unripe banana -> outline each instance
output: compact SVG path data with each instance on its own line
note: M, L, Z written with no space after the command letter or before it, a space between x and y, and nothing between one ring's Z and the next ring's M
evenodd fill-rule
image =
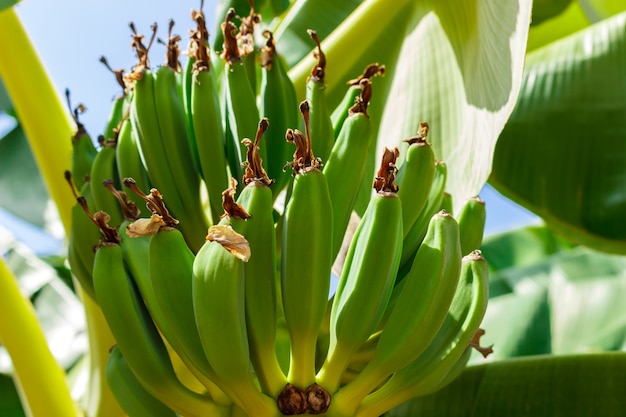
M166 348L147 310L135 285L125 267L117 231L107 225L108 216L98 211L94 216L94 220L99 224L105 237L96 253L93 273L94 287L99 304L121 351L133 372L151 395L156 397L170 408L180 414L199 417L219 415L220 410L210 398L189 390L178 380L173 368Z
M273 197L270 186L272 182L263 168L258 150L260 140L268 128L268 122L265 118L260 121L254 142L244 138L244 143L248 150L246 154L247 159L244 180L245 186L237 201L251 217L242 222L233 221L233 228L245 237L249 244L252 255L244 267L245 283L246 325L250 349L250 357L260 384L264 392L275 398L288 382L280 367L276 353L277 299L277 272L276 241L273 214Z
M116 152L117 172L120 179L128 177L132 177L135 181L140 189L149 189L149 182L146 170L142 162L136 136L132 128L130 120L126 117L116 129L120 131L116 134L117 139ZM132 192L128 196L136 205L139 208L141 217L148 217L149 213L142 199Z
M316 340L325 315L329 291L332 261L330 244L333 224L331 200L326 179L319 168L319 160L312 154L309 127L309 109L308 104L305 100L300 107L305 123L306 135L297 130L287 130L286 139L296 145L292 167L294 177L292 193L285 209L282 242L282 257L281 280L283 305L286 323L291 339L291 355L288 381L302 390L315 382L315 352Z
M75 123L77 127L77 131L72 137L71 173L76 188L81 189L86 182L89 182L93 162L98 152L91 138L86 131L84 126L79 120L79 114L85 108L81 105L72 110L69 95L69 90L66 90L65 94Z
M378 177L374 183L376 190L356 231L348 252L345 265L333 301L330 322L330 342L327 358L318 374L317 382L331 392L336 391L343 373L357 349L363 344L373 332L382 316L394 285L400 259L402 239L402 204L397 194L397 187L395 183L395 164L396 152L386 148Z
M465 204L461 209L458 215L458 221L460 230L461 248L463 255L467 255L471 252L480 248L482 241L486 219L485 202L477 196L468 199Z
M114 184L119 184L119 180L117 175L116 150L117 143L115 139L106 141L105 142L102 136L99 139L101 147L93 163L90 176L91 187L95 209L96 210L105 212L111 216L111 224L116 227L120 225L123 220L121 209L116 199L104 185L104 181L113 181Z
M127 82L133 86L133 95L130 107L130 118L133 129L137 136L140 149L151 184L158 188L161 192L168 196L168 205L172 213L181 221L180 228L190 248L195 252L203 244L203 231L208 223L203 211L198 205L195 195L188 198L194 203L185 202L180 195L178 179L181 173L176 172L170 164L163 136L157 111L157 99L155 93L155 74L149 70L149 63L147 59L147 53L154 38L154 34L147 47L142 42L143 36L137 34L131 24L134 34L134 46L140 59L139 63L131 73L126 76ZM180 96L176 90L176 100L180 100ZM152 28L156 32L156 25ZM170 110L164 110L165 114Z
M81 189L82 195L78 196L69 171L65 171L65 177L69 184L76 199L76 203L72 208L71 216L72 226L70 233L68 244L68 261L70 265L72 273L76 278L87 295L97 302L93 286L92 270L95 256L95 248L101 237L100 230L92 223L88 200L91 200L91 188L89 182L84 183Z
M428 130L428 124L422 121L417 136L403 140L409 145L406 154L406 158L401 170L398 175L399 193L402 202L403 210L403 237L407 236L411 228L422 211L427 202L435 173L435 156L430 144L427 140Z
M458 224L450 214L441 212L432 217L426 236L416 255L409 274L405 278L404 287L385 324L372 359L355 379L337 392L333 399L335 406L344 413L353 413L359 403L374 389L392 374L415 360L428 346L436 335L446 316L457 286L461 265L461 259Z
M195 320L204 352L208 361L219 379L218 384L225 392L230 393L232 401L249 415L262 416L273 416L277 411L273 400L259 391L250 371L250 356L245 317L245 300L244 263L250 256L248 242L228 225L221 224L210 227L207 240L195 257L193 264L193 282L192 286ZM229 326L224 326L225 320L229 320Z
M321 42L319 37L314 30L308 30L307 32L314 41L316 45L314 56L318 61L314 66L307 82L306 93L306 99L310 106L310 124L311 146L314 154L323 161L327 160L333 146L335 140L335 136L326 97L325 72L326 74L326 59L321 47Z
M447 175L447 168L444 162L438 161L435 164L435 172L432 185L429 192L427 202L410 229L409 233L404 238L403 243L399 274L398 275L398 281L401 281L411 267L413 259L427 231L432 216L440 210L443 199Z
M367 109L371 95L371 84L368 79L363 79L360 91L361 93L350 110L350 114L345 121L328 159L323 168L323 172L327 180L332 203L333 217L332 258L334 260L341 249L343 241L365 172L365 167L372 143L373 138L371 121L367 113Z
M267 37L267 41L261 52L262 76L260 90L260 114L271 121L265 139L268 158L265 164L267 168L268 176L275 181L270 185L275 199L278 193L283 190L289 181L290 175L283 169L290 157L291 147L284 139L284 135L288 128L298 125L298 103L295 88L287 73L285 64L281 56L277 53L274 39L271 31L265 31L263 35Z
M191 13L197 24L197 29L192 34L190 46L192 54L189 61L193 61L189 83L190 95L188 111L194 134L198 158L207 191L213 224L217 224L222 213L221 200L221 192L227 188L229 183L225 147L225 139L217 90L215 85L214 72L211 68L210 57L210 52L207 47L208 39L208 33L203 13L200 11Z
M382 387L366 397L358 408L363 411L367 410L366 415L380 415L390 409L414 397L426 395L450 382L462 369L469 358L468 348L484 316L488 300L488 266L479 251L474 251L463 258L459 282L447 315L437 334L426 350L410 364L395 373Z
M118 84L122 88L122 93L115 97L108 119L104 128L103 135L105 139L113 139L116 135L115 131L119 130L119 126L127 113L129 102L126 92L126 87L124 79L124 70L114 70L109 64L107 60L104 56L100 56L100 61L114 76Z
M106 367L106 379L115 397L128 417L177 417L176 413L148 392L134 374L117 346L114 346L110 352Z
M225 62L225 71L224 85L228 123L232 140L227 141L226 145L231 173L234 178L243 178L241 164L245 159L245 151L240 145L240 141L244 138L250 138L255 136L256 126L259 119L259 113L256 103L256 95L249 81L247 72L242 60L242 54L238 45L237 29L232 20L235 16L235 11L231 8L226 15L225 20L222 24L222 31L224 38L224 50L221 56ZM264 145L260 148L261 157L265 160L265 149Z
M340 103L331 114L331 121L335 137L338 138L340 132L344 122L348 117L350 113L350 109L355 105L355 101L362 95L360 81L366 79L370 80L377 75L383 76L385 72L385 65L379 65L378 63L374 63L368 65L358 77L347 82L348 88L344 97Z

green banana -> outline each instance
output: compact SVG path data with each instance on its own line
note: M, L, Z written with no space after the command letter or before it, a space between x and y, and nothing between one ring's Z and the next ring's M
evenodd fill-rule
M452 216L444 211L433 216L426 235L416 255L409 274L405 278L404 287L388 317L371 360L351 382L337 392L333 399L334 406L343 413L351 415L363 399L393 373L408 365L424 351L435 337L445 318L455 293L461 267L461 260L458 224Z
M108 227L106 214L97 211L94 215L94 221L99 225L105 237L96 253L93 272L94 287L99 304L121 351L133 372L148 391L170 408L180 414L198 417L220 415L224 412L207 396L198 394L185 387L178 379L173 369L166 347L143 302L137 288L125 266L119 235L116 229Z
M257 61L254 32L255 26L261 22L261 18L260 14L256 13L254 0L248 0L251 9L246 17L238 16L240 21L239 31L237 36L244 67L245 67L247 76L253 92L257 91Z
M299 388L304 389L315 382L315 352L316 340L325 315L329 291L332 262L330 242L333 228L332 207L326 179L320 169L320 161L312 154L309 127L309 103L305 101L299 106L304 119L306 135L297 130L287 130L286 139L296 145L292 167L294 177L292 193L285 210L282 239L281 284L283 305L286 323L291 339L291 356L288 381Z
M157 119L161 133L160 137L171 174L175 176L178 194L185 208L184 217L179 215L182 220L188 224L187 229L197 230L194 236L197 245L202 244L201 237L209 223L205 217L200 197L200 179L192 152L187 125L187 120L182 99L180 84L182 76L178 59L179 50L178 45L180 37L176 35L172 35L173 21L170 21L168 36L166 62L157 69L154 75L154 95Z
M260 112L262 116L268 118L271 122L265 138L268 159L265 163L270 178L274 179L274 183L270 185L275 198L285 187L289 181L289 177L284 168L290 156L290 148L284 139L284 135L288 128L294 126L298 123L298 103L295 88L286 71L286 65L281 57L277 52L273 35L269 30L262 33L268 39L261 51L261 58L262 76L260 90Z
M181 221L180 228L190 248L195 252L203 243L203 238L208 222L194 191L188 191L186 202L180 195L179 176L184 174L174 170L170 163L170 159L181 160L172 153L169 157L160 124L167 123L174 127L174 122L160 121L157 109L156 76L149 68L147 54L155 36L153 35L147 47L143 43L143 36L139 35L131 24L134 35L133 45L139 58L139 62L133 71L126 76L127 82L133 86L133 95L130 107L130 118L151 184L155 186L168 197L168 205L173 214ZM176 90L176 74L171 74L171 69L163 70L159 99L164 95L166 100L179 102L180 96L177 91L168 90L166 86ZM162 113L168 114L170 110L174 111L172 107L168 108L161 102ZM177 133L173 133L168 141L178 142ZM173 86L167 82L169 74L174 79ZM194 166L192 161L185 171ZM156 31L155 25L152 31Z
M373 141L372 126L367 110L371 93L371 84L367 78L362 81L361 95L355 101L334 145L327 161L323 168L323 172L327 180L332 203L333 217L332 260L336 258L342 246L343 241L364 175L367 158Z
M346 262L333 301L330 320L330 344L327 358L317 375L317 382L331 392L336 391L342 375L354 354L373 332L382 316L394 285L400 259L402 239L402 206L395 183L395 164L396 152L385 149L377 179L375 182L376 190L354 235L346 258Z
M193 254L188 247L181 233L175 228L177 220L170 216L157 189L152 189L149 195L145 196L131 178L126 178L123 183L145 201L153 215L149 220L136 221L120 228L121 244L125 259L150 314L160 331L194 376L202 383L216 403L229 406L230 401L215 384L216 376L205 358L195 324L192 302L191 286Z
M207 47L208 39L208 33L202 11L191 13L197 24L197 29L192 33L191 48L193 65L191 69L189 117L193 128L198 157L208 196L211 211L212 223L215 224L219 222L219 217L222 213L221 206L221 193L229 185L227 164L224 147L225 138L221 120L222 116L213 73L210 63L210 52Z
M65 92L67 104L78 130L72 137L72 147L71 166L72 178L77 189L81 189L85 183L89 183L89 178L91 174L91 169L94 160L98 152L90 136L86 131L84 126L79 119L79 114L85 110L84 106L80 105L72 110L70 99L70 93L67 88Z
M398 183L400 188L399 193L403 207L403 235L405 238L427 202L435 173L435 156L430 144L427 139L428 129L428 124L424 122L420 122L420 127L417 136L403 140L408 144L405 161L402 169L399 173Z
M115 184L120 184L117 173L116 150L117 143L115 139L105 141L103 136L99 136L99 140L101 147L93 163L90 176L91 187L95 208L96 210L105 212L111 216L111 223L117 227L123 220L121 209L116 199L107 189L104 182L111 181Z
M331 114L331 121L335 137L336 139L338 137L344 122L348 117L350 113L350 109L354 106L356 99L362 95L360 82L364 79L370 80L377 75L383 76L385 72L385 65L381 65L377 63L371 63L364 69L363 73L356 78L348 81L347 83L348 87L343 99Z
M250 255L247 241L227 224L211 226L205 243L196 255L193 265L193 282L192 286L195 320L206 357L219 379L218 385L226 392L232 392L232 401L250 415L261 416L272 416L276 414L276 407L272 399L264 395L256 386L250 368L250 357L245 318L245 304L244 261L248 260ZM227 318L232 321L227 327L223 324Z
M116 157L118 178L122 179L128 177L132 177L135 181L140 189L149 189L149 181L146 170L143 165L135 134L133 131L130 120L126 117L121 123L117 133ZM140 210L140 217L149 217L149 213L142 199L132 192L128 196L136 205Z
M76 200L76 204L72 208L71 216L72 226L70 233L68 244L68 260L72 272L87 295L96 301L93 285L92 271L95 254L95 248L101 237L99 229L92 223L91 218L88 201L91 200L91 188L89 182L84 183L81 189L81 196L77 195L76 190L71 173L67 170L64 177L70 186Z
M245 288L246 325L250 349L250 357L260 384L265 393L273 397L277 396L288 381L280 367L276 353L277 299L277 278L276 243L274 228L272 190L268 187L272 183L262 165L259 153L259 143L269 126L268 120L264 118L259 123L255 142L244 138L244 144L247 148L245 175L243 181L245 185L237 201L250 216L243 224L233 221L233 228L245 237L249 244L252 255L244 266Z
M333 146L335 140L335 136L332 123L326 96L325 73L326 75L326 59L321 47L321 41L315 30L308 30L307 32L314 41L317 46L313 56L318 60L312 69L306 87L306 99L309 103L310 107L310 124L311 146L314 154L323 161L327 160Z
M432 185L429 192L427 202L410 229L409 233L404 237L402 251L398 281L401 281L411 267L413 259L427 231L431 218L436 212L440 210L443 199L447 175L447 169L446 164L440 161L435 161L435 172Z
M107 382L113 392L115 398L120 404L128 417L177 417L176 413L148 392L134 374L117 346L114 346L111 350L108 358L105 372Z
M260 118L256 102L256 95L250 84L245 66L243 65L242 54L238 45L237 29L232 20L235 16L235 11L231 8L226 15L225 20L222 24L222 30L224 37L224 44L225 48L221 55L225 63L225 71L224 85L228 125L232 140L227 140L226 145L232 177L239 178L243 176L241 165L245 158L245 151L240 145L240 141L244 138L254 138L257 123ZM261 144L260 152L262 159L266 159L265 145Z
M466 255L475 250L479 249L482 242L486 217L485 202L477 196L475 196L468 199L460 210L457 218L459 224L461 240L461 249L463 254Z
M459 282L447 316L429 347L411 363L397 372L380 388L365 398L361 404L360 410L367 410L367 415L379 415L403 402L415 397L429 394L449 382L462 369L469 358L468 348L485 314L488 300L488 266L479 251L474 251L463 258Z
M450 213L453 213L453 199L451 194L447 192L444 192L443 194L441 203L439 207L439 210L444 210Z

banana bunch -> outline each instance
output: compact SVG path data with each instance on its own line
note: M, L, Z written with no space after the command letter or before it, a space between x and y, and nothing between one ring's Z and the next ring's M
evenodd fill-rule
M82 127L75 136L72 172L65 175L76 196L68 255L71 268L85 293L100 305L117 343L111 350L106 376L116 397L129 416L240 416L271 417L309 413L333 416L379 416L404 401L433 392L453 380L464 369L473 348L487 354L478 341L487 301L487 266L479 251L485 220L485 204L477 197L469 199L454 218L446 192L446 165L436 159L428 139L428 123L422 123L416 135L400 144L405 162L398 167L399 148L385 149L375 176L366 172L367 159L375 150L373 121L367 112L377 75L384 75L385 65L372 64L348 84L344 100L333 110L325 98L326 59L317 33L309 30L317 60L300 103L271 31L263 31L264 44L257 48L254 28L263 22L253 6L248 16L241 17L230 7L222 24L223 50L218 58L208 48L208 33L202 10L191 12L196 28L191 31L185 66L179 63L181 37L173 33L174 22L168 24L165 62L155 70L147 58L156 39L156 24L148 41L131 25L133 45L138 61L129 73L112 70L123 89L96 147ZM355 222L354 208L361 182L373 183L370 201L362 217ZM337 291L331 294L332 270L340 263Z

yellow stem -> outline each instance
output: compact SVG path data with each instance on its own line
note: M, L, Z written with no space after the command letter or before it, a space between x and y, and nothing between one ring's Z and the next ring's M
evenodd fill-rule
M64 171L71 168L71 137L75 129L71 116L61 100L33 46L13 7L0 11L0 73L29 142L31 148L50 195L55 202L68 237L70 226L70 214L74 201L72 194L64 179Z
M12 359L19 392L28 416L36 417L57 416L76 416L80 415L70 395L69 389L66 383L64 372L51 354L30 302L21 294L14 276L0 256L0 342L4 345Z

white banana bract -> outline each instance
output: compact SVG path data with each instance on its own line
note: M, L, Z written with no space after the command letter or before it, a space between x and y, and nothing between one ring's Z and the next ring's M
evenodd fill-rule
M375 89L371 78L384 72L384 64L371 64L349 86L343 101L333 109L325 96L326 57L313 30L315 64L305 91L296 91L274 35L266 30L264 44L256 45L255 29L261 22L260 13L285 10L287 1L261 2L233 1L223 3L221 58L209 50L209 35L202 10L192 11L189 60L181 66L178 42L169 24L166 63L154 68L148 58L158 28L146 42L131 24L138 62L129 73L113 72L125 85L124 97L115 103L98 153L81 124L74 138L72 173L65 173L76 197L67 258L80 286L101 308L117 343L110 356L106 374L115 396L130 417L183 415L187 417L280 417L286 415L313 414L343 417L381 415L410 398L426 395L448 384L464 369L472 348L481 349L476 339L487 301L487 266L479 252L485 220L484 202L475 196L459 209L455 220L446 193L446 164L437 160L427 139L428 124L423 122L415 136L384 152L376 175L369 179L366 166L373 158L378 120L367 112ZM374 189L363 217L355 221L354 207L359 189L368 181ZM341 271L336 293L330 294L333 263Z

